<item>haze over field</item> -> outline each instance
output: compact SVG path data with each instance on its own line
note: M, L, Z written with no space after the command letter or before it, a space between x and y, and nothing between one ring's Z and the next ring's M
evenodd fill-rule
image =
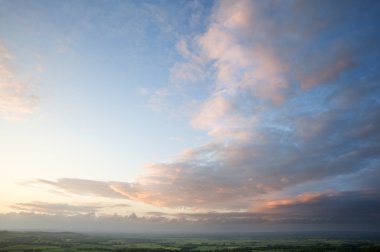
M32 1L0 0L0 229L26 229L115 232L187 232L305 230L376 230L380 224L380 1L317 0L305 1L168 1L59 1L37 0Z

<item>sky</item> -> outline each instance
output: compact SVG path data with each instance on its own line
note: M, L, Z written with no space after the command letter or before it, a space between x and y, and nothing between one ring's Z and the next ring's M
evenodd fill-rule
M106 232L228 232L329 230L375 231L380 224L380 32L380 1L330 1L326 0L296 1L195 0L181 1L97 1L0 0L0 229Z

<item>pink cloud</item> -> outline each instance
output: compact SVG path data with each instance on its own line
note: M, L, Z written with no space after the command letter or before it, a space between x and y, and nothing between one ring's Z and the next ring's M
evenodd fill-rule
M220 6L218 15L220 19L220 22L224 22L226 27L233 29L240 29L245 30L250 28L252 24L252 20L254 15L253 8L254 10L252 1L241 1L233 3L227 1L223 1Z
M329 81L333 80L339 77L342 73L351 68L355 66L354 62L350 53L339 53L336 57L330 60L324 65L318 66L318 68L309 73L304 75L300 77L301 85L302 89L308 89L318 85L324 84Z
M12 65L14 58L7 48L2 44L0 42L0 116L8 120L15 121L21 119L24 115L31 114L35 110L37 98L31 92L29 83L16 72Z
M227 98L222 94L217 94L210 98L205 102L202 105L200 109L198 114L196 114L192 121L192 125L198 128L203 129L207 129L219 123L224 119L226 115L232 112L233 106L228 98Z
M333 191L330 191L326 192L306 192L290 198L278 199L266 201L264 204L264 208L270 209L274 209L279 207L282 206L287 206L299 204L305 204L317 201L323 197L329 197L338 195L338 193Z

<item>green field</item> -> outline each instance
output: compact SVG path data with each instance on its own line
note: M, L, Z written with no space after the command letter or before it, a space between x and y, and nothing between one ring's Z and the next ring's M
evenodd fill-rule
M33 252L37 251L41 252L46 251L60 252L69 251L86 251L99 252L112 251L116 252L131 251L241 251L303 251L307 252L332 251L380 251L380 234L333 233L325 234L292 234L278 233L234 234L212 235L208 234L188 235L158 235L116 234L112 235L108 234L82 234L66 232L16 232L0 231L0 252Z

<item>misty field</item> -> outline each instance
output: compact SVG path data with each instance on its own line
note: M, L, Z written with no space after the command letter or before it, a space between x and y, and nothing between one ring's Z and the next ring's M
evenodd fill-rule
M111 251L117 252L130 251L243 251L338 251L380 251L380 234L371 235L346 233L342 234L284 234L280 233L250 234L240 235L236 234L210 235L212 234L194 235L161 235L101 234L84 234L65 232L58 233L54 232L14 232L2 231L0 234L0 252L19 252L52 251L56 252L73 251L96 251L100 252Z

